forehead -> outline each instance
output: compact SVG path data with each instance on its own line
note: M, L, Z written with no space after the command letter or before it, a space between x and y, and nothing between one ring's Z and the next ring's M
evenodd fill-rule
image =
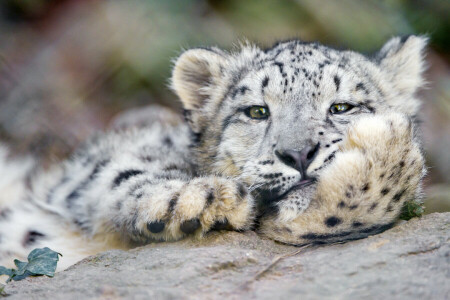
M318 101L327 100L336 97L344 98L353 97L349 94L360 91L369 91L370 83L369 69L366 67L371 64L366 57L354 52L337 50L317 44L293 41L280 44L267 50L257 52L252 58L252 62L239 82L237 90L247 89L254 93L262 94L273 93L278 97L296 100L309 99Z

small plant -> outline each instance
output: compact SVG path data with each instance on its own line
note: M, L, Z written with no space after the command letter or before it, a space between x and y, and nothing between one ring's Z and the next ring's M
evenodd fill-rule
M399 218L403 220L409 220L412 218L416 217L420 217L423 215L424 209L423 202L412 200L413 201L408 201L403 205L401 213Z
M8 275L9 277L7 281L8 282L12 280L16 281L21 280L29 276L36 276L45 275L51 277L53 277L56 269L57 263L61 254L50 249L46 247L44 248L38 248L31 251L28 256L28 262L22 262L16 259L15 258L14 263L18 269L9 269L0 265L0 275ZM0 286L0 293L4 287L2 289Z

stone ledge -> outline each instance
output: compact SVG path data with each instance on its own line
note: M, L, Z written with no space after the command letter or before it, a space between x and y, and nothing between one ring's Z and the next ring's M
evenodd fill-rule
M10 283L5 289L9 299L74 299L97 298L118 299L122 298L145 299L153 298L162 299L208 299L225 298L290 299L294 298L311 299L444 299L450 295L450 213L436 213L405 222L381 234L349 243L307 248L294 255L300 248L283 245L261 238L253 232L240 233L234 232L212 233L202 240L186 240L174 243L163 243L153 244L127 251L112 250L90 257L51 278L37 277ZM280 257L284 257L272 265L273 260Z

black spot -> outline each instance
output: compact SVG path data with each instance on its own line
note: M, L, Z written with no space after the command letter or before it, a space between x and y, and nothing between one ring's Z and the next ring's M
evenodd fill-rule
M356 204L349 206L349 210L353 210L357 208L359 206Z
M376 203L374 203L369 207L368 212L372 211L377 207L378 203L374 202Z
M402 160L399 164L400 168L403 168L405 166L405 162L403 161Z
M356 239L365 237L369 234L375 234L380 233L392 227L394 223L388 223L390 224L379 225L375 225L360 231L360 232L355 234L355 231L346 231L337 233L329 234L324 234L310 233L300 236L300 238L311 240L316 243L333 242L338 240L343 241L345 238L350 239Z
M325 221L326 226L329 227L333 227L338 225L342 223L342 220L339 218L335 216L330 216L332 217L328 217Z
M238 194L240 198L241 199L245 198L247 196L248 192L247 187L243 184L239 184L238 187Z
M33 244L39 239L44 237L46 236L42 233L37 231L31 230L26 234L22 244L25 247Z
M362 188L361 190L364 192L367 192L370 188L370 184L368 183L366 183Z
M340 86L340 79L336 74L334 77L334 82L336 86L336 91L338 91Z
M162 221L157 221L153 222L147 223L147 227L150 232L155 233L159 233L163 231L165 227L165 223Z
M340 201L338 204L338 208L344 208L346 205L344 201Z
M211 189L208 192L208 193L206 197L206 205L208 205L208 206L212 204L215 198L214 191L215 190Z
M200 220L197 218L193 218L195 219L188 220L183 222L180 226L180 230L185 233L188 234L190 234L197 230L201 225Z
M284 73L283 68L284 68L284 64L280 62L275 62L274 65L278 66L280 73L284 74L282 73Z
M175 193L177 194L174 194L169 202L168 209L168 213L171 214L173 212L178 201L179 195L179 193Z
M152 157L149 155L143 155L139 158L145 162L151 162L153 161L153 157Z
M143 171L139 170L134 170L133 169L129 170L123 171L118 174L113 181L113 188L117 187L123 182L134 176L144 173Z
M343 140L341 139L336 139L332 141L333 144L339 142Z
M109 161L108 158L97 163L94 167L92 171L87 178L80 183L66 198L67 208L71 208L73 203L75 199L79 198L80 194L80 191L86 188L91 181L93 181L102 168L106 166Z
M232 228L227 219L223 219L225 220L219 220L214 223L214 224L211 228L211 230L232 230Z
M173 142L171 138L167 136L167 138L166 136L163 140L163 144L169 147L171 147L173 144Z
M354 221L352 224L353 227L360 227L364 224L358 221Z
M380 175L380 179L384 178L385 174L386 173L383 173Z
M7 220L11 212L11 209L7 208L0 211L0 220Z
M284 227L283 226L283 231L290 233L292 233L292 230L290 228Z
M360 83L357 84L355 88L357 91L360 90L366 90L364 84L360 82Z
M250 89L246 86L242 86L239 90L239 91L241 95L245 95L246 91L247 91Z
M381 190L381 195L383 195L384 196L390 192L390 189L386 187Z
M169 164L168 166L164 167L163 171L169 171L178 170L179 167L177 165L173 164Z
M78 190L79 189L76 189L72 191L66 198L67 206L70 208L75 199L79 198L80 194Z
M264 88L268 86L269 79L270 78L266 76L263 80L262 83L262 88Z
M324 134L324 132L320 132L317 134L322 135Z
M309 234L302 235L301 238L311 240L318 239L320 235L313 233L307 233Z
M400 201L401 197L402 197L406 190L407 189L404 189L394 195L392 199L395 203L396 202Z

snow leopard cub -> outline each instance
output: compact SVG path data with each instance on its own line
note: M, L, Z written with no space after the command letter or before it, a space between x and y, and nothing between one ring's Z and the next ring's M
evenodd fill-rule
M422 73L424 68L423 51L426 45L426 37L409 36L390 39L372 58L350 51L337 50L318 44L293 40L276 44L272 48L263 50L253 45L243 45L238 51L231 53L215 48L198 48L185 51L175 63L171 83L185 110L185 121L175 125L155 122L146 127L121 130L98 136L50 172L38 174L27 191L22 180L30 164L3 161L2 173L23 166L24 174L3 183L0 199L0 265L10 263L13 257L23 259L32 248L47 246L63 254L60 270L88 255L110 248L125 248L153 241L178 240L190 234L200 236L213 229L245 230L254 228L267 237L289 244L325 243L360 238L383 231L395 222L405 201L416 199L420 196L420 184L424 171L424 162L417 138L414 121L420 104L414 93L423 84Z

